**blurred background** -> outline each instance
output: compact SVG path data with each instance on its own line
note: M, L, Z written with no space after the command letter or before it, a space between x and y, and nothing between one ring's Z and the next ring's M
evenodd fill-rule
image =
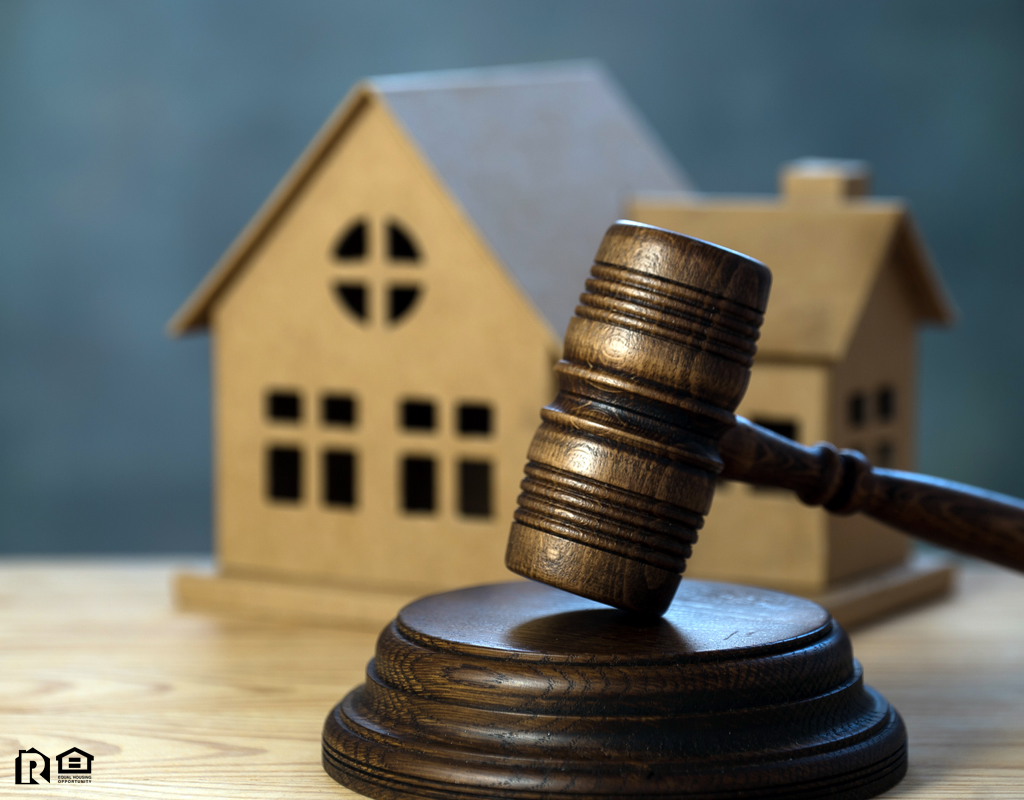
M1024 274L1016 238L1024 211L1024 4L1017 2L848 2L733 0L650 2L456 0L111 2L3 1L0 5L0 553L204 552L210 549L209 363L206 337L171 341L164 324L226 248L354 82L366 75L577 58L600 58L701 191L774 193L778 166L786 160L809 155L866 159L873 166L875 194L905 196L962 314L956 328L924 334L919 451L923 471L1024 497L1024 324L1020 308Z

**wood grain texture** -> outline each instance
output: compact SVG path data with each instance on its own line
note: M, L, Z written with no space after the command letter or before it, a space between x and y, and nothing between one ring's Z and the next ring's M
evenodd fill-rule
M50 563L12 560L0 562L0 796L4 797L137 799L170 798L351 798L357 795L335 784L320 767L320 734L325 712L345 692L363 681L366 662L373 653L376 634L250 622L231 622L173 611L169 598L173 572L194 565L165 561ZM870 682L899 709L909 728L910 766L906 779L884 797L896 800L960 800L971 797L1018 800L1024 776L1024 580L1006 570L974 564L963 570L958 596L852 634L854 650ZM96 756L91 786L15 787L12 776L17 750L36 747L51 756L77 744Z
M532 581L485 585L426 597L405 608L381 635L364 684L348 694L324 723L324 768L338 781L380 800L463 798L467 800L629 800L650 795L675 800L738 800L748 798L864 800L895 786L906 771L906 735L902 720L885 699L864 685L861 668L853 659L848 637L824 609L802 598L757 588L684 580L664 618L643 618Z
M772 277L766 267L741 254L669 231L622 220L609 228L596 254L590 278L567 330L562 358L556 365L559 395L541 411L542 422L532 440L505 561L513 572L615 607L650 614L661 614L668 607L710 504L721 464L717 451L718 438L733 425L733 413L746 388Z
M357 797L333 783L319 767L319 735L325 713L341 693L360 680L377 634L227 621L173 611L170 598L171 573L185 564L149 562L48 563L15 561L0 563L0 635L4 644L0 658L0 796L46 798L290 798ZM34 747L51 756L77 745L95 756L92 785L14 786L13 766L18 750Z
M416 599L421 593L403 593L353 589L341 584L321 584L299 581L286 582L272 578L259 579L215 574L184 573L175 577L174 594L177 607L182 611L210 613L220 616L276 622L285 624L326 625L362 630L376 633L393 619L398 610Z
M974 487L919 474L874 468L860 451L839 450L827 442L808 448L767 430L739 416L735 427L723 435L720 446L725 478L792 490L808 505L820 505L837 514L865 513L898 529L938 545L1024 572L1024 501Z
M329 625L378 632L394 618L400 609L417 599L419 595L353 589L337 584L316 584L188 572L175 576L174 595L179 610L243 619L302 625ZM898 566L861 575L822 592L803 595L825 607L847 629L946 594L951 590L954 569L944 558L920 556Z

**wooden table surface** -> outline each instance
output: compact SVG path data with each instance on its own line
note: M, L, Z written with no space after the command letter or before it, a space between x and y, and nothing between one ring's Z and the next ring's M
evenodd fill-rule
M330 798L355 797L326 776L319 764L321 723L331 706L361 678L377 633L232 621L174 612L168 589L172 572L188 564L165 561L44 561L0 560L0 796L46 798ZM852 640L869 682L887 696L903 715L910 732L910 771L903 783L885 796L893 798L1024 798L1024 578L995 568L968 565L955 597L856 632ZM14 760L19 749L35 748L52 757L76 745L95 756L91 785L14 786Z

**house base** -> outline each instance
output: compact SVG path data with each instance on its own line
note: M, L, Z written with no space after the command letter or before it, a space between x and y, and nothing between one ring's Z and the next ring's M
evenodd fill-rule
M414 601L422 594L348 588L341 585L304 583L247 577L182 573L175 577L175 603L179 610L207 612L226 616L277 622L324 625L379 631L393 619L401 608ZM952 588L955 569L949 562L933 556L916 555L903 565L868 575L808 597L826 608L843 627L850 629L898 611L948 594Z
M350 588L342 585L293 582L263 578L232 576L217 574L181 573L175 577L174 591L175 605L179 610L206 612L229 617L277 622L334 626L379 631L394 618L399 610L419 597L423 592L407 593Z
M906 562L898 566L869 573L837 585L817 594L804 595L828 609L835 620L848 630L910 607L948 595L953 589L956 569L950 561L939 556L920 554L913 554Z

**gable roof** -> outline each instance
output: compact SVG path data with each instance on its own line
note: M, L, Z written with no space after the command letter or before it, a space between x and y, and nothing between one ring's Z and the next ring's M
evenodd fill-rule
M59 754L55 757L58 761L71 754L76 753L87 758L91 762L95 757L78 747L73 747Z
M384 102L557 335L564 334L603 232L619 217L628 198L639 191L685 191L689 181L625 100L602 68L590 62L428 73L372 78L358 85L338 108L243 231L168 325L172 335L205 328L213 305L357 117L373 98Z
M891 259L900 271L918 319L925 322L950 323L956 312L903 203L897 200L848 197L834 202L798 202L793 198L731 198L685 195L663 195L637 197L629 211L636 219L730 247L764 262L773 272L773 287L758 346L759 355L771 358L837 362L845 357L880 271Z

